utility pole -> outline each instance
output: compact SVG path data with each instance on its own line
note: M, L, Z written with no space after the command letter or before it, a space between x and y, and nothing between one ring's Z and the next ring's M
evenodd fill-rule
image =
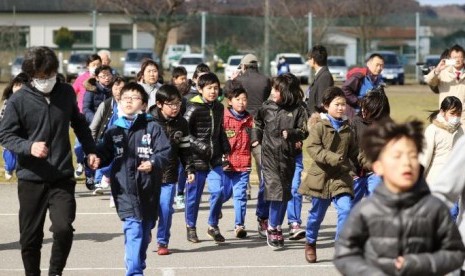
M308 50L309 52L312 48L312 18L312 12L309 12L308 15Z
M201 53L204 58L205 58L205 53L206 35L206 13L207 12L203 11L201 13Z
M262 68L263 66L263 72L268 75L270 74L269 53L270 30L269 26L270 20L269 18L270 14L269 4L269 0L265 0L265 7L264 28L264 49L263 53L264 55Z
M93 35L92 40L93 48L93 52L95 53L97 48L96 45L96 33L97 15L97 11L94 9L92 12L92 21Z
M416 65L419 61L420 63L420 16L419 12L416 12L416 27L415 25L416 31ZM419 67L417 66L415 66L415 77L417 82L419 82Z

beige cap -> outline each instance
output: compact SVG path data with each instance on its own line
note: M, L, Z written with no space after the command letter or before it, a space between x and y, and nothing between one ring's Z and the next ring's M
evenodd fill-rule
M248 54L246 55L242 58L242 59L240 63L240 65L248 65L252 63L258 63L258 60L256 56L252 54Z

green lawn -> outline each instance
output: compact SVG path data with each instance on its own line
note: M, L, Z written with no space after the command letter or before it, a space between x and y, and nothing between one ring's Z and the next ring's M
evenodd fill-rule
M427 122L426 118L428 117L430 111L438 108L438 96L429 90L428 86L407 84L403 86L392 86L385 88L390 102L391 108L391 114L394 120L402 122L410 118L417 118L424 121L426 126ZM9 181L4 180L4 172L3 159L0 157L0 182L13 182L17 181L15 177ZM308 166L311 161L305 150L304 153L304 166ZM255 173L251 173L251 182L257 182L257 178ZM74 144L74 132L70 130L70 141ZM75 160L74 156L73 154L74 162ZM82 181L82 178L78 180Z

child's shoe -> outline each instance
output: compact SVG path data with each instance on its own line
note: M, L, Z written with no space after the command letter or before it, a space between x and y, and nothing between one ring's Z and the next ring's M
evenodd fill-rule
M90 177L86 176L86 180L85 184L87 188L87 189L93 191L95 188L94 178L92 177Z
M209 227L207 233L216 243L220 243L225 242L225 238L221 235L219 228L220 227Z
M305 237L306 233L306 231L305 230L301 228L300 224L296 223L293 223L289 225L289 240L299 240Z
M258 223L258 233L260 237L265 238L267 237L268 221L268 219L261 219L259 218L257 219Z
M317 258L316 251L316 244L312 244L306 243L305 246L305 257L308 263L316 263Z
M266 231L267 243L270 247L274 249L278 249L279 248L278 233L277 229L267 229Z
M193 243L197 243L201 241L199 240L196 232L196 228L194 227L187 227L187 240Z
M247 231L246 231L244 226L240 225L237 225L235 228L235 233L236 237L242 239L247 237Z
M82 175L84 170L84 166L80 163L78 163L76 168L74 172L75 179L76 178L77 178Z
M278 230L277 233L278 244L278 248L283 248L284 246L284 240L282 230Z
M171 253L168 249L167 245L161 244L159 244L158 247L157 254L160 255L169 255Z
M178 195L177 197L176 195L175 201L176 205L176 209L184 209L185 207L185 200L184 195Z
M7 171L5 171L5 178L6 180L10 180L13 176L13 172Z

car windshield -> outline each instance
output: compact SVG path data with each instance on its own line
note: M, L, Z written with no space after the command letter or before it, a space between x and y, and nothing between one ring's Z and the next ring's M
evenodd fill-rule
M89 56L89 54L72 54L70 57L69 62L72 63L86 63L86 61Z
M302 58L300 57L285 57L286 62L289 64L303 64Z
M344 59L328 59L327 61L327 65L330 66L341 66L345 67L346 65L346 63Z
M190 58L185 57L187 58L182 58L179 63L180 64L187 64L189 65L196 64L196 65L201 63L203 62L202 58L194 57L188 57Z
M435 66L439 63L440 59L441 58L428 58L430 59L426 59L426 64L428 67L431 66Z
M385 65L386 64L391 64L395 65L399 64L399 61L397 55L388 54L384 54L386 55L383 55Z
M229 65L236 66L234 65L239 65L241 60L242 59L231 59Z
M127 53L126 61L129 62L138 62L142 61L142 60L147 58L148 59L152 59L152 53L148 52L135 52L131 53Z

